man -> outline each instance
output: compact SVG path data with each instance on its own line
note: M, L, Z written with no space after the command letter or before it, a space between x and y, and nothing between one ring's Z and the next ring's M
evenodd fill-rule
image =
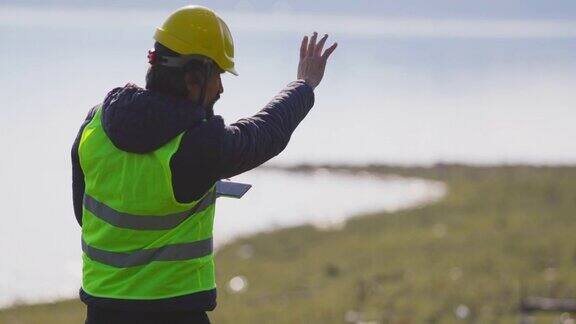
M91 110L81 128L72 148L74 209L76 217L82 227L83 281L80 297L87 306L87 323L210 323L206 313L216 307L216 295L212 246L212 233L215 199L215 184L218 180L231 177L255 168L278 154L286 147L292 133L314 104L314 89L322 80L327 60L336 47L336 42L322 53L327 34L317 42L317 34L302 39L297 77L257 114L226 126L222 118L213 114L213 106L223 92L220 74L226 71L236 75L232 37L225 22L210 9L198 6L188 6L175 11L156 32L154 49L148 55L150 66L146 76L146 90L130 84L112 90L99 105Z

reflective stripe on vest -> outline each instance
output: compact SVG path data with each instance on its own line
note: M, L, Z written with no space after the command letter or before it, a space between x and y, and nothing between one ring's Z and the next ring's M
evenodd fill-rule
M184 243L168 245L158 248L145 249L134 251L127 253L114 252L102 250L88 245L83 239L82 244L82 250L87 256L94 260L104 264L119 268L124 268L144 265L154 261L176 261L187 260L201 257L212 254L213 246L212 238L208 239L189 243Z
M84 207L97 217L116 227L139 230L167 230L175 228L181 223L193 215L202 211L211 205L215 203L216 197L216 191L211 191L202 198L192 209L183 212L166 215L135 215L118 211L98 201L86 193L84 199Z

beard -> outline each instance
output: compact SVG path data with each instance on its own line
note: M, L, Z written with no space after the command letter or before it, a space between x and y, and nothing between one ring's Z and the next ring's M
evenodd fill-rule
M213 108L216 102L217 101L221 98L220 97L218 94L214 99L207 103L205 107L206 118L210 118L214 116L214 110Z

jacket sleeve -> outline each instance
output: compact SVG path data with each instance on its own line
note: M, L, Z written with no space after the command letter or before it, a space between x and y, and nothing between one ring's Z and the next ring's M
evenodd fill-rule
M175 197L179 202L190 202L198 199L218 180L231 177L254 168L279 154L286 146L294 130L307 114L314 104L314 96L313 89L303 81L294 81L276 95L265 107L252 117L242 119L228 126L224 122L220 116L215 116L192 127L183 136L178 150L171 159L172 180Z
M80 139L83 131L86 126L92 119L96 111L96 106L91 109L82 125L81 126L72 146L71 154L72 168L72 181L73 201L74 213L77 221L80 226L82 226L82 213L83 199L85 188L85 183L84 174L81 168L78 151L79 147Z
M252 117L242 119L224 128L224 133L222 137L220 156L218 160L217 167L219 178L228 178L250 170L262 164L277 155L285 149L294 131L299 124L303 120L314 104L314 93L312 88L302 80L298 80L291 83L273 98L265 107Z

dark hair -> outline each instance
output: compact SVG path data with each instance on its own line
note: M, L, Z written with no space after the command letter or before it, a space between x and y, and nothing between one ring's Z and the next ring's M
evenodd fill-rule
M198 83L203 90L207 81L217 69L214 68L215 64L212 60L208 59L212 63L208 64L200 60L190 60L183 68L179 67L171 67L158 64L151 65L148 70L146 76L146 89L166 95L176 97L184 98L188 96L188 91L184 77L188 74L192 77L194 81ZM179 54L171 50L156 41L154 47L157 56L180 56Z

